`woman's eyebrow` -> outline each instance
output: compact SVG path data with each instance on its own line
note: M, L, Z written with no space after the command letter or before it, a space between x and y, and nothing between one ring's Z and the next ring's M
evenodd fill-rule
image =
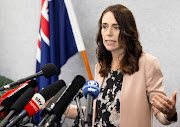
M115 23L116 24L111 24L114 26L119 26L119 24Z
M115 23L111 25L115 26L119 26L119 24ZM102 23L102 25L108 25L108 23Z
M102 25L107 25L107 23L102 23Z

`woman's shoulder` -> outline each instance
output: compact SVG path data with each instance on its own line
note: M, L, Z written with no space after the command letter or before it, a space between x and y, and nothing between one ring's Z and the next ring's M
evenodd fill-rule
M95 71L99 71L100 69L100 63L96 63L95 66Z
M102 76L99 74L100 67L100 63L96 63L95 68L95 73L94 80L98 82L99 83L99 87L101 87L104 77L100 77Z
M147 71L151 71L148 69L155 70L160 70L160 64L158 59L154 56L148 53L143 53L140 58L139 63L139 64L140 69L145 69L145 67Z
M154 56L148 53L144 52L143 52L141 56L139 61L145 63L143 62L148 63L146 62L151 63L154 61L158 61L158 59Z
M142 53L142 54L139 60L139 66L142 70L142 68L146 68L147 70L151 68L151 69L155 68L153 69L160 69L160 63L158 59L154 56L148 53Z

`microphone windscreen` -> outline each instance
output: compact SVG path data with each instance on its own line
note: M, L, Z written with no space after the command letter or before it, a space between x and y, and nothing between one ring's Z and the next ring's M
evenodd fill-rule
M19 87L15 88L11 94L7 94L9 95L5 97L4 95L4 99L5 98L1 103L1 106L4 106L5 110L6 111L10 111L10 109L13 104L26 90L31 87L36 87L37 85L37 81L35 80L32 80L28 81L20 85Z
M64 86L66 86L65 82L63 80L59 80L49 85L45 88L38 92L44 97L45 101L46 101L50 99L52 97Z
M90 80L86 82L83 88L83 93L86 99L87 99L87 95L88 93L92 95L94 99L98 96L100 92L99 87L99 86L98 82L97 82L93 80Z
M35 90L31 87L27 89L17 100L11 107L11 110L15 110L15 114L19 114L21 112L31 99L35 93Z
M50 63L43 65L41 69L43 73L43 75L46 77L44 78L49 78L53 76L57 73L57 68L54 64Z
M64 112L73 99L74 97L83 86L85 83L85 78L79 75L77 76L76 76L72 82L72 84L67 87L67 88L62 95L60 99L56 104L52 111L52 114L56 114L59 117L61 117Z

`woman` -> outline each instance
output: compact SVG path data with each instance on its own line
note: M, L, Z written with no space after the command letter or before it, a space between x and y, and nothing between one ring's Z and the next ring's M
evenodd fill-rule
M152 127L152 113L154 113L157 119L163 124L169 124L177 120L177 114L175 105L176 101L176 97L177 91L174 92L171 99L167 98L164 92L164 88L162 83L163 79L163 76L157 59L149 54L142 51L142 47L139 41L138 37L138 33L133 15L129 9L122 5L118 4L119 5L110 6L103 12L101 17L99 21L99 30L97 36L97 54L98 62L95 68L95 79L100 85L100 93L98 97L94 102L94 108L97 112L96 113L94 109L93 120L94 126L112 127L116 126L125 127Z
M162 83L163 77L159 64L158 60L153 56L149 54L142 51L142 47L139 41L138 37L138 33L133 15L129 9L122 5L118 4L119 5L110 6L103 12L101 17L99 21L99 28L97 36L97 54L98 62L95 67L95 80L99 83L100 89L100 93L96 100L94 101L93 106L93 126L98 127L100 126L105 127L151 127L153 126L152 122L153 120L152 113L154 113L157 119L163 124L170 124L173 122L177 121L177 114L175 105L176 103L176 97L177 91L174 92L171 99L167 98L164 92L164 88ZM69 118L75 118L77 114L77 107L71 104L65 113L65 116Z

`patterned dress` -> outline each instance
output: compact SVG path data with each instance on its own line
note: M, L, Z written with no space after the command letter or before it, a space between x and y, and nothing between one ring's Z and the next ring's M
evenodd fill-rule
M122 83L123 79L123 75L121 74L119 69L117 70L111 70L105 78L102 84L102 86L100 90L100 93L97 99L96 105L97 109L97 116L95 120L95 127L115 127L119 126L120 118L120 100L119 100L121 92Z

